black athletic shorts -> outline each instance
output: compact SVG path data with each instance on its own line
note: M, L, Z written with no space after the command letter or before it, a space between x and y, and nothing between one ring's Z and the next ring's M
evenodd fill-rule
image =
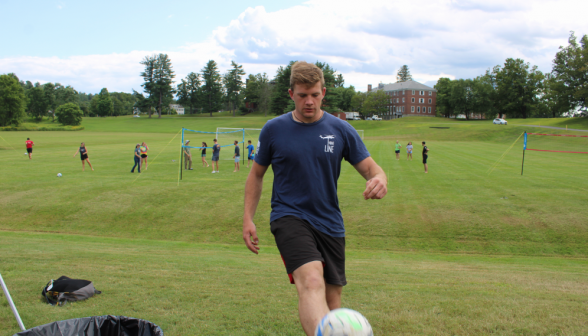
M324 278L326 283L334 285L339 285L343 286L347 283L345 275L345 237L333 237L319 231L306 221L294 216L286 216L271 222L271 231L274 235L277 246L280 252L292 285L294 282L292 273L301 266L312 261L321 261L323 264Z
M147 158L147 154L141 154L141 158Z
M34 148L27 148L27 152L30 153L32 153L33 149Z
M426 164L427 163L428 155L423 155L423 164Z
M88 159L88 155L86 154L82 154L81 157L82 162L83 160Z

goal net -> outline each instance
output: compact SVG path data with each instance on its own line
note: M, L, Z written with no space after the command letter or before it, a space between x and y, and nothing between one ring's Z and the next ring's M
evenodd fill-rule
M356 130L363 142L364 138L364 130Z
M253 154L257 146L261 129L253 128L239 128L217 127L216 136L219 144L223 147L220 153L220 160L233 160L234 150L234 141L238 141L240 149L241 157L242 161L247 160L248 153L247 148L249 140L254 148Z
M535 133L525 133L524 144L524 149L528 151L550 152L561 153L588 154L588 135L551 134Z

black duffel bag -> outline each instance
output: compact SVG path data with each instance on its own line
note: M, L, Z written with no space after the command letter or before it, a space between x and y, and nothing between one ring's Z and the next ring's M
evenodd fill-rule
M52 280L42 289L42 295L50 305L63 305L69 301L77 301L84 300L102 292L97 290L96 290L92 282L87 280L74 279L64 276L62 276L56 280Z

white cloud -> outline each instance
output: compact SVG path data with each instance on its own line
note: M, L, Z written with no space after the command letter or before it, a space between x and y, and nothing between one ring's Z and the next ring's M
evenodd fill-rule
M588 34L588 23L583 15L588 9L588 2L543 0L530 1L518 0L438 0L424 2L414 2L375 0L360 5L355 1L327 0L311 0L302 5L269 13L262 7L248 8L226 26L216 28L206 41L198 41L179 47L177 51L134 51L126 54L75 56L63 59L29 57L0 59L1 72L15 72L21 79L58 82L71 85L83 91L96 92L106 85L111 91L129 91L133 88L140 89L142 67L139 63L144 56L159 52L165 52L170 56L179 80L191 71L199 72L208 60L214 59L225 72L233 58L250 73L265 72L272 78L278 66L299 59L326 62L343 74L347 83L365 91L367 84L394 82L397 69L404 64L408 65L415 79L425 83L433 83L438 77L467 78L483 74L485 70L503 62L507 57L522 58L544 71L550 71L552 60L560 45L566 45L570 30L575 30L578 35Z

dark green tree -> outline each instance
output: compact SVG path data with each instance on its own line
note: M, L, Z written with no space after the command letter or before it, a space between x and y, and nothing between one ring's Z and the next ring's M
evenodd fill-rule
M157 88L155 74L157 59L158 58L155 54L151 56L146 56L140 63L145 66L145 70L139 74L143 77L144 83L140 85L143 87L145 92L148 96L144 100L140 100L144 107L146 104L150 107L145 109L148 113L150 119L152 115L152 107L156 106Z
M448 118L454 115L452 106L450 98L452 81L448 78L440 78L434 87L437 91L436 103L436 107L437 115L442 116Z
M579 107L584 110L588 110L588 36L584 35L579 42L572 31L568 40L569 44L565 47L561 46L553 61L552 79L550 85L550 90L556 90L558 104L558 108L563 108L569 105L572 109ZM567 102L562 101L567 99Z
M21 86L17 77L13 74L4 74L0 76L0 126L7 126L9 125L18 126L25 115L25 110L27 102L23 87Z
M382 115L387 112L387 108L389 101L389 96L382 89L377 91L368 93L366 98L363 104L363 109L362 114L365 116L378 115Z
M83 113L77 104L73 103L67 103L58 107L55 114L59 122L64 125L70 125L75 126L80 125L82 121Z
M221 76L218 70L217 64L214 60L210 60L202 70L203 84L202 89L203 103L204 111L210 113L211 118L214 111L218 111L221 105L222 91L222 85Z
M367 96L367 93L361 92L356 92L356 94L352 97L351 102L351 107L353 111L358 112L363 115L364 115L364 104L366 100Z
M277 70L276 75L274 79L275 86L274 86L272 94L271 111L275 114L279 115L291 111L288 107L289 103L292 101L287 91L290 89L290 83L291 69L295 61L292 61L285 67L280 66Z
M137 109L141 112L149 112L150 115L151 113L151 109L152 107L148 99L144 97L145 96L141 93L140 93L133 89L133 95L135 99L135 104L134 102L133 108Z
M37 120L41 120L43 116L47 114L49 106L42 86L41 85L30 88L26 93L28 100L28 104L27 109L30 115Z
M560 117L565 113L570 112L573 108L574 103L573 96L573 92L566 86L565 81L552 74L546 74L546 79L543 84L544 84L542 99L552 118Z
M408 67L407 65L404 65L398 70L397 75L397 82L404 82L413 80Z
M185 79L182 79L180 84L178 84L177 89L177 94L176 98L179 104L189 107L188 112L193 114L195 109L201 106L201 85L200 74L192 72L187 75Z
M169 58L167 54L159 54L157 57L156 65L154 73L155 81L155 96L157 100L157 104L158 118L161 118L162 110L169 108L169 104L173 101L173 96L175 92L172 86L175 75Z
M45 96L46 101L50 110L54 121L55 117L55 110L58 106L56 102L56 85L50 82L47 83L43 85L43 89ZM62 86L59 83L58 86Z
M240 94L243 89L244 84L242 78L245 74L242 65L239 65L233 61L230 62L232 67L224 77L223 79L225 87L225 92L227 96L227 100L231 106L231 110L233 111L233 116L235 116L235 112L239 104L239 100Z
M113 105L112 100L108 91L107 88L103 88L97 96L96 94L92 100L91 107L92 112L97 115L103 117L107 116L112 114L113 110Z

